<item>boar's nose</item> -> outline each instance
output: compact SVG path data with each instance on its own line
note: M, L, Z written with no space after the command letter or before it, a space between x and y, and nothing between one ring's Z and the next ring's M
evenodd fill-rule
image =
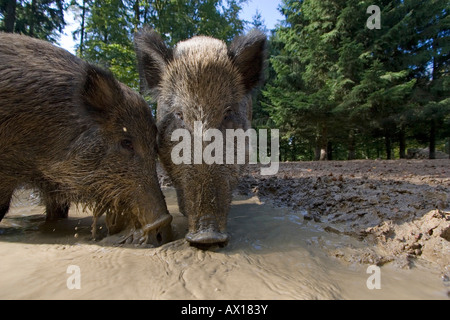
M192 246L202 250L207 250L212 248L216 246L223 248L228 245L229 237L227 234L213 230L214 229L209 229L205 230L201 230L197 232L187 234L186 239Z

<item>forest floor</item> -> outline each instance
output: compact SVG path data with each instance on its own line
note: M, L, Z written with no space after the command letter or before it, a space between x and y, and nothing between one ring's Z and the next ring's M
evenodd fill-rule
M238 189L239 194L254 194L262 201L278 207L284 207L302 214L305 220L312 220L323 225L324 230L331 233L350 236L368 244L363 250L354 248L339 249L329 253L345 261L382 265L391 262L402 268L411 268L418 259L427 261L439 268L444 282L450 283L450 160L423 160L320 162L282 163L278 175L269 177L261 176L259 168L255 166L249 168Z

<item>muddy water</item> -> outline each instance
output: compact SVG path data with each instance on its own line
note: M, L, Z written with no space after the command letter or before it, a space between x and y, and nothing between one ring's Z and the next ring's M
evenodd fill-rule
M107 238L97 243L90 240L91 217L76 208L71 209L69 220L51 224L44 223L43 208L36 205L39 201L29 192L20 192L16 195L12 211L0 224L0 299L447 299L447 291L437 273L427 266L418 264L412 270L401 270L389 265L381 268L381 290L369 290L366 283L371 275L366 273L368 266L359 264L349 265L331 256L330 251L342 247L363 245L349 238L325 232L319 224L303 220L303 216L262 204L255 198L235 200L229 218L229 230L232 237L228 248L205 252L190 247L183 239L186 229L186 218L179 215L174 190L165 190L170 212L174 215L174 229L177 240L158 249L127 248L113 246L114 238ZM67 273L68 267L73 265L79 267L79 282L81 289L68 290L68 284L73 284L73 274Z

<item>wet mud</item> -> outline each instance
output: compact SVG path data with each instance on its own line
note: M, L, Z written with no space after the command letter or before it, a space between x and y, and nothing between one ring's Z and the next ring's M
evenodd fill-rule
M0 224L0 299L253 299L448 299L448 280L445 274L447 240L438 235L444 242L432 242L434 232L444 232L445 209L435 209L402 223L394 219L367 222L356 214L361 222L335 221L346 213L341 211L321 215L307 202L283 201L282 194L295 199L295 190L305 192L301 178L310 179L327 176L334 182L328 171L306 167L282 168L280 175L292 173L285 179L301 179L295 184L275 184L284 179L268 180L249 171L235 196L229 217L228 229L231 239L228 247L205 251L193 248L184 240L187 230L187 219L178 212L175 191L169 187L164 188L169 210L174 217L173 225L175 240L159 248L147 248L117 245L119 238L105 236L100 242L91 239L92 216L76 207L71 207L69 219L49 224L45 222L44 210L35 194L27 189L16 192L12 210ZM373 273L368 273L369 266L378 266L380 274L380 289L369 289ZM70 266L78 266L80 289L69 290L72 273L67 273ZM405 182L414 185L448 189L446 177L440 178L446 180L434 184ZM404 237L404 250L398 250L396 237ZM357 171L351 169L349 175L342 173L343 185L352 173L357 180ZM105 231L105 224L102 220L97 223L100 233ZM434 230L431 235L424 235L428 227ZM420 238L411 235L411 231L422 233ZM340 213L334 220L332 214ZM434 249L427 249L433 243ZM321 196L326 201L329 197Z

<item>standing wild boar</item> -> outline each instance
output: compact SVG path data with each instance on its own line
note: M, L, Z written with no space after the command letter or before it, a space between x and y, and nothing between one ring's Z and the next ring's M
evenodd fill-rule
M136 35L135 42L141 76L158 102L158 112L157 116L159 156L164 167L176 188L180 210L188 219L189 231L186 238L194 247L209 248L214 245L225 246L229 240L226 233L227 217L232 198L232 193L237 184L243 165L229 164L184 163L175 165L171 156L173 148L179 141L173 141L172 134L179 129L188 130L193 140L195 135L194 130L198 123L202 124L203 135L209 129L219 130L225 137L227 129L249 129L251 110L251 92L261 81L265 59L266 35L256 30L251 31L248 35L236 38L229 47L223 42L213 38L201 36L179 43L174 49L168 48L158 34L151 30L144 30Z
M114 78L110 72L104 71L81 60L69 53L46 42L19 35L0 33L0 221L9 210L11 198L15 189L23 185L28 185L39 190L46 209L47 220L66 219L71 202L81 202L93 211L95 220L105 213L109 234L115 234L129 227L132 231L127 241L157 245L170 241L171 221L156 175L156 143L157 129L149 107L140 96ZM92 230L95 235L95 222Z

